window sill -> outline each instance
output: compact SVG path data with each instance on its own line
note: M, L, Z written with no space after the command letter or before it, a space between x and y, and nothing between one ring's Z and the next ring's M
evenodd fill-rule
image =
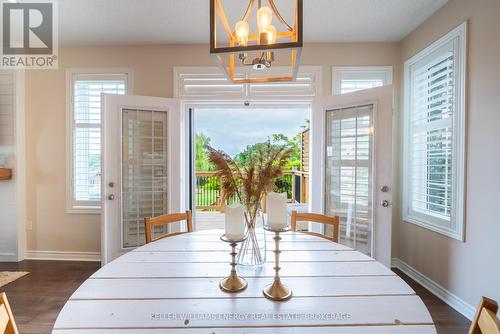
M71 207L66 209L66 213L69 214L91 214L100 215L101 213L101 208L99 207Z
M463 242L465 242L464 236L462 231L458 230L454 230L441 226L420 220L413 217L405 216L402 219L404 223L411 224L415 225L440 234L453 239Z

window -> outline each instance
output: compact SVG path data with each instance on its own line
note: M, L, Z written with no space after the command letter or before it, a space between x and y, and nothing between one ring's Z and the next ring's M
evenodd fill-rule
M404 199L403 220L416 224L463 241L464 166L465 78L466 34L466 23L460 26L412 58L405 62L405 102L404 189L403 195Z
M326 117L326 163L325 194L326 214L340 217L340 242L366 254L371 256L372 244L371 246L373 223L372 199L373 149L373 124L374 104L357 106L331 110L327 110Z
M101 190L101 94L123 94L127 93L128 71L76 71L69 70L67 76L69 115L68 119L70 123L68 132L69 154L68 211L73 212L88 212L93 210L97 212L100 208Z
M264 99L272 97L299 97L309 99L316 95L316 91L319 91L318 86L321 81L321 71L320 67L314 66L301 66L295 81L289 82L283 82L240 84L233 84L224 75L218 67L174 67L174 96L185 99L204 99L208 98L231 99ZM283 73L287 68L278 66L268 69L276 73ZM238 69L242 71L235 74L244 79L244 69Z
M392 84L392 66L361 66L357 67L332 67L332 95L343 94Z

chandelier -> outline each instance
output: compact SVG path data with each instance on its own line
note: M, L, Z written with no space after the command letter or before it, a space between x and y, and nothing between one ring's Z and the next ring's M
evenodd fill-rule
M241 11L243 15L238 18L234 19L235 23L231 24L227 17L233 18L238 13L232 13L232 16L226 15L222 0L210 0L210 53L220 67L224 70L225 76L234 83L270 82L279 81L292 81L296 79L301 51L303 43L302 35L303 0L286 0L294 4L294 8L288 13L290 18L289 24L277 7L274 0L250 0L243 14L244 6ZM240 1L228 0L232 8Z

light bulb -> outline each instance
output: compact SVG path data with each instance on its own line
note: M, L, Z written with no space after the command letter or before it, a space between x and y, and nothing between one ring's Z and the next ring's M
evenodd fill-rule
M267 26L271 25L272 21L272 10L268 7L265 6L260 8L257 12L257 20L259 32L262 32Z
M236 37L240 46L247 46L248 42L249 28L249 24L245 21L238 21L235 26L235 31Z
M268 25L263 31L263 33L267 34L267 44L273 44L276 42L277 34L277 29L272 25Z

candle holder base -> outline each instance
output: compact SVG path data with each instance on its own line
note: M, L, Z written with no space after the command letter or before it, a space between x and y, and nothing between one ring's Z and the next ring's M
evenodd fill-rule
M275 301L285 301L291 298L292 296L292 291L287 285L283 284L279 281L275 281L275 282L269 284L264 287L263 292L264 296L269 299Z
M222 290L226 292L233 293L243 291L247 286L247 282L244 278L237 276L231 276L233 275L226 277L220 281L219 285L221 289Z
M290 231L290 227L286 226L279 229L275 229L265 225L264 229L275 233L275 237L273 238L275 241L275 248L274 252L275 256L275 264L274 268L275 272L275 275L273 283L269 284L264 287L263 292L264 296L269 299L275 301L286 301L292 297L292 290L286 285L282 283L279 275L280 267L279 257L281 252L279 247L280 239L281 241L280 233Z
M237 276L236 265L237 265L236 260L236 254L237 256L236 247L237 244L246 240L247 236L242 236L244 237L238 240L228 239L225 234L220 237L221 240L230 244L231 248L231 274L220 281L219 286L223 292L233 293L238 292L244 290L247 286L247 282L244 278Z

